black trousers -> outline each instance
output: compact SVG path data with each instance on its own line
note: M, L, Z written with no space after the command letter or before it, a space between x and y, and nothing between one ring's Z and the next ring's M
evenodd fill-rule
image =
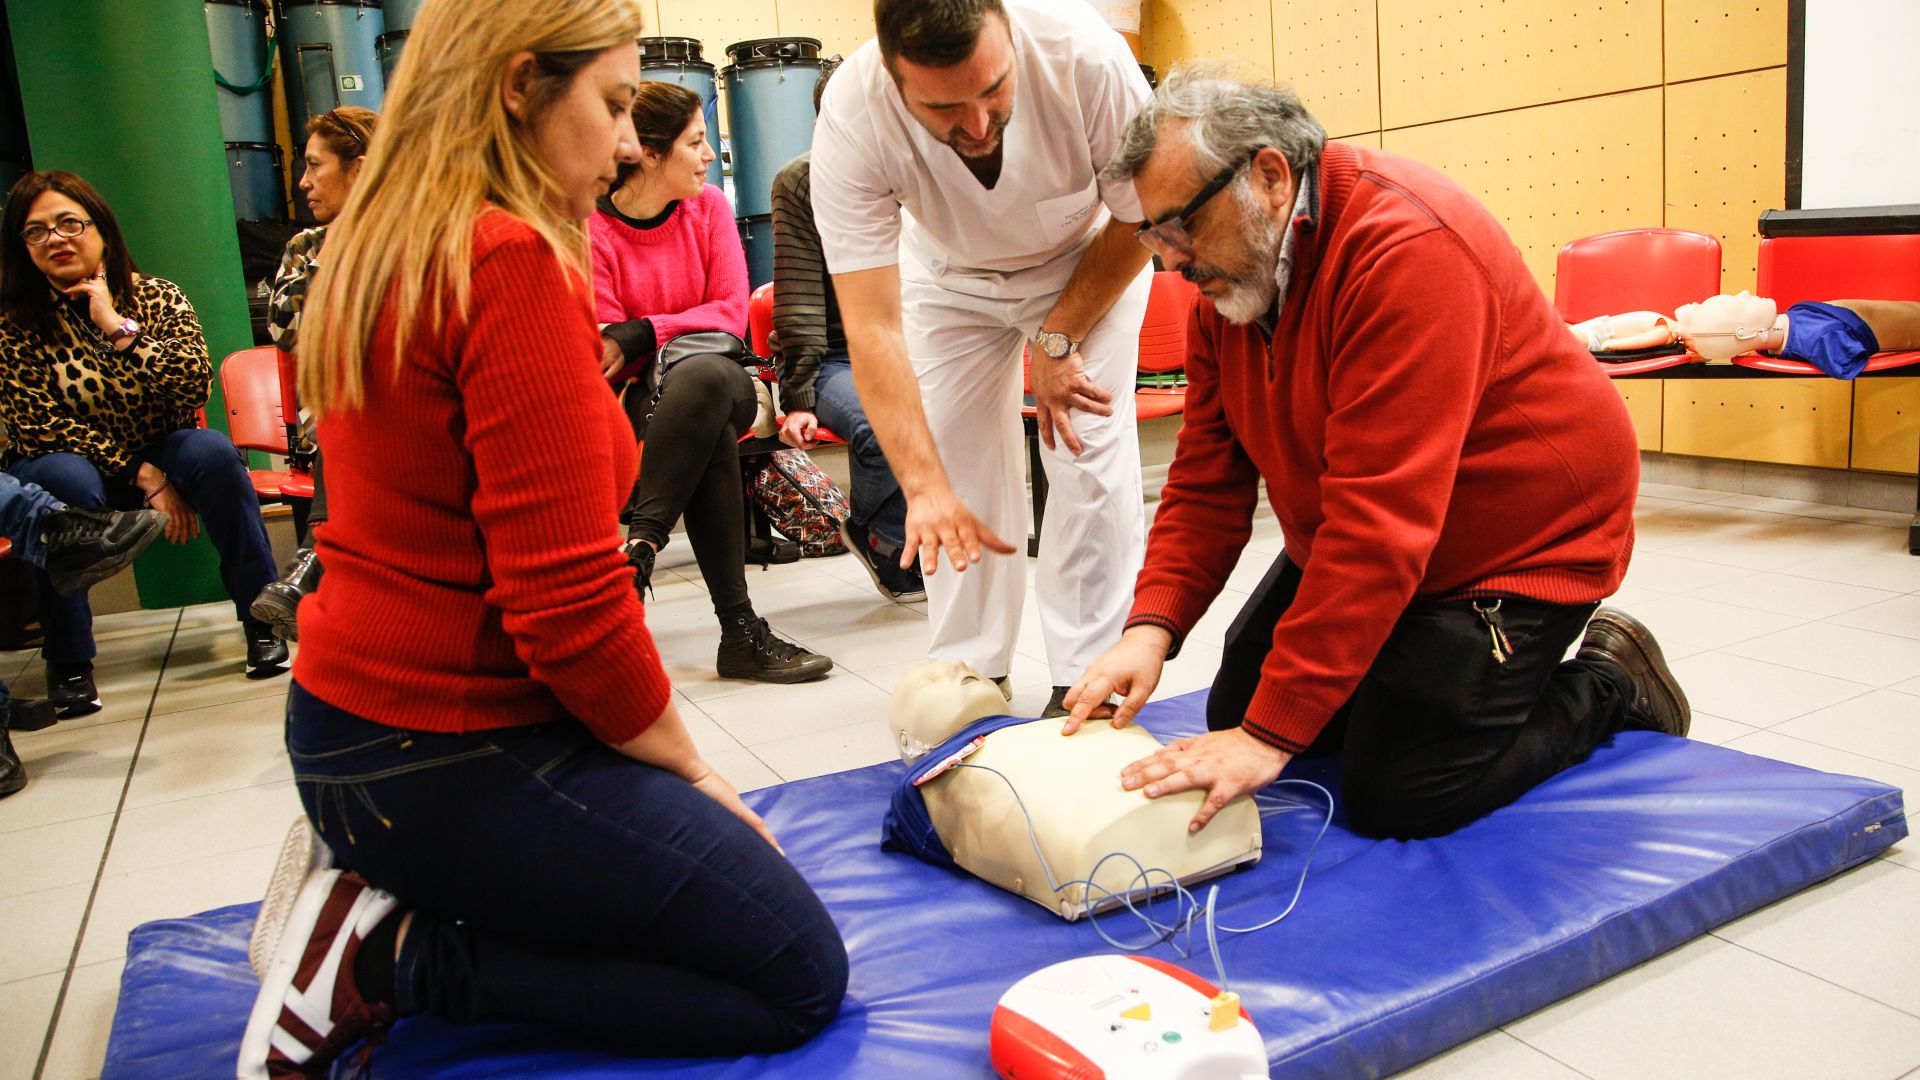
M1412 605L1403 613L1369 670L1307 753L1340 753L1342 800L1350 826L1363 834L1404 839L1443 835L1511 802L1545 779L1586 758L1593 748L1621 727L1633 686L1621 669L1606 661L1561 661L1598 604L1560 605L1508 596ZM1303 573L1283 553L1231 625L1208 704L1208 727L1218 731L1241 725L1271 646L1273 630L1296 594ZM1513 651L1503 662L1495 658L1485 610L1498 601L1498 620Z
M674 524L685 516L687 535L718 616L751 609L745 577L746 511L737 446L740 436L751 427L758 406L750 376L736 361L714 354L701 354L680 361L664 374L657 402L637 384L626 394L625 407L636 438L645 440L642 467L621 520L631 536L664 548Z

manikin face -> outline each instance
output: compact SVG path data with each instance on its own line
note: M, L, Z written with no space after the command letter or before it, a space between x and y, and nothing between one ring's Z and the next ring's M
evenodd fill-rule
M322 224L330 223L338 216L357 177L364 157L357 157L346 163L328 147L324 139L317 133L309 137L305 151L305 170L299 185L316 220Z
M1234 176L1232 182L1183 221L1187 242L1177 247L1154 246L1167 269L1178 271L1199 287L1224 317L1238 324L1254 321L1273 307L1277 292L1275 273L1294 194L1283 156L1271 149L1263 150ZM1157 223L1175 217L1211 180L1196 165L1192 148L1182 131L1164 130L1151 156L1134 180L1147 222Z
M640 152L629 112L640 80L637 51L630 45L609 47L575 73L566 90L530 121L533 149L556 182L555 208L572 218L583 220L592 215L596 199L613 185L618 164L640 161Z
M1003 17L989 13L978 36L972 55L960 64L943 68L924 67L896 57L891 69L908 112L938 140L966 158L985 158L999 149L1002 133L1012 118L1015 91L1014 52L1009 28Z
M678 137L669 151L663 155L643 147L641 151L643 168L628 179L631 186L646 183L663 185L656 190L669 199L687 200L699 197L707 179L708 167L714 158L714 154L706 139L706 126L703 116L697 113Z
M1007 703L997 686L962 663L950 661L926 661L903 674L890 701L890 723L902 760L911 764L975 720L1006 713Z
M35 198L22 229L24 235L34 235L42 229L48 230L41 244L25 244L30 259L56 288L66 288L90 278L100 269L105 247L98 230L80 204L66 195L53 191L48 191ZM53 230L67 222L88 222L78 236L66 237ZM17 242L24 242L24 238L15 238Z

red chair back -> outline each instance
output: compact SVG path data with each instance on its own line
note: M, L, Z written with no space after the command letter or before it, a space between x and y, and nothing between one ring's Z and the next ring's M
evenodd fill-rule
M1798 302L1843 299L1920 300L1920 234L1766 238L1759 245L1756 294L1774 299L1781 311Z
M755 354L763 358L772 359L770 340L773 326L774 283L768 282L753 290L750 296L749 315L749 345Z
M1558 253L1554 301L1563 319L1571 324L1599 316L1647 309L1671 315L1682 304L1693 303L1721 292L1721 246L1715 237L1688 229L1644 228L1603 233L1569 242Z
M285 426L287 445L291 446L297 428L299 412L297 366L294 354L276 348L278 373L281 397L281 413Z
M286 432L282 409L282 387L278 349L268 346L238 351L226 357L220 368L221 384L225 398L231 439L240 448L284 455L287 451Z
M1149 300L1140 335L1138 370L1147 373L1164 373L1183 369L1187 358L1187 331L1190 314L1199 294L1197 288L1176 271L1159 271L1153 275Z

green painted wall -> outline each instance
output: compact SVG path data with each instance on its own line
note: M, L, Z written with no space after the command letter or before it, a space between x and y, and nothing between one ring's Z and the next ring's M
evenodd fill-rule
M196 0L5 0L33 163L38 169L65 169L85 177L101 191L122 224L131 253L142 270L182 286L203 322L210 353L216 359L253 345L202 5ZM164 607L222 599L215 553L204 537L183 549L157 543L135 568L143 606ZM225 430L225 418L216 380L208 423Z

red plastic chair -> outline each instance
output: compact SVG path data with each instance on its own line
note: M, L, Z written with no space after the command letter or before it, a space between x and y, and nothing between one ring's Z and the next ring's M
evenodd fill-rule
M220 366L220 377L227 408L230 438L238 448L282 455L288 453L288 417L284 410L289 395L283 382L281 357L286 354L271 346L250 348L229 355ZM305 481L306 498L311 496L310 477L302 470L249 470L257 496L265 502L304 497L296 490L288 490L289 483L297 477ZM297 424L297 406L292 423Z
M1199 295L1197 288L1176 271L1159 271L1153 275L1148 305L1141 329L1137 370L1144 374L1162 375L1182 371L1188 358L1187 328L1192 309ZM1136 389L1136 410L1139 420L1148 420L1183 412L1186 390L1182 387L1142 387Z
M771 339L773 328L774 286L772 282L767 282L754 290L750 295L749 314L749 346L756 355L771 361L773 354ZM846 445L845 439L824 427L816 429L816 441L827 444ZM770 361L762 370L761 379L770 383L778 382Z
M1682 229L1646 228L1607 232L1572 241L1561 248L1556 264L1555 304L1565 322L1574 323L1604 315L1643 310L1667 313L1720 292L1721 245L1712 235ZM1638 374L1699 362L1692 353L1601 365L1610 377Z
M1761 240L1756 285L1757 294L1774 299L1782 313L1797 302L1845 299L1920 300L1920 234L1895 235L1782 237ZM1755 354L1734 358L1737 365L1787 375L1823 375L1818 369L1801 361ZM1865 371L1878 371L1920 364L1920 351L1881 352L1868 360Z

